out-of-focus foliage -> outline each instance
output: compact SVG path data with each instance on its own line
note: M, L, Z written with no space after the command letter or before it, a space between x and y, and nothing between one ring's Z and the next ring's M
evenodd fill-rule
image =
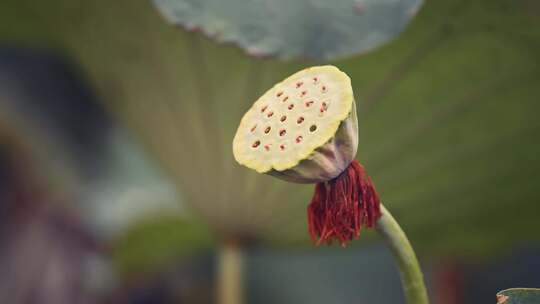
M181 26L189 30L200 30L220 42L234 43L245 49L248 54L259 56L277 56L281 58L302 58L331 60L340 57L353 55L371 50L393 38L401 32L418 10L424 0L348 0L344 1L310 0L247 1L237 0L232 1L212 0L154 0L155 4L170 23Z
M368 55L332 62L351 76L358 104L360 131L359 158L370 172L383 200L400 221L415 245L435 251L495 253L514 244L539 240L537 215L540 211L540 161L539 121L540 100L540 7L535 0L429 1L408 28L397 40ZM166 24L148 1L79 1L53 0L45 2L5 0L0 5L0 39L62 48L81 63L111 111L135 131L151 153L159 160L189 204L223 235L279 240L285 242L308 241L304 211L312 191L312 186L294 185L253 173L235 164L230 145L240 117L255 99L274 83L307 64L252 59L233 47L214 44L197 34L182 32Z
M93 288L101 288L112 283L110 274L98 256L101 250L112 244L114 262L122 275L135 275L163 270L163 266L181 262L201 251L209 248L211 241L206 227L187 218L176 192L124 130L111 121L69 61L53 52L16 47L0 47L0 204L3 211L0 215L2 248L0 265L7 272L0 284L20 291L1 296L0 302L11 302L21 298L21 292L31 294L34 288L52 277L67 279L50 294L48 287L43 287L46 302L58 303L57 292L65 296L84 277ZM43 274L38 281L27 275L36 271ZM18 281L16 288L12 286L11 281Z
M141 221L165 215L170 216L179 215L185 212L181 198L170 181L161 172L149 155L141 151L141 147L135 144L132 137L126 131L116 127L107 133L108 137L104 144L107 148L101 156L102 160L98 170L100 174L92 179L85 181L81 196L81 205L84 215L92 225L93 230L103 237L109 239L121 234L127 229Z
M512 288L514 289L509 289L501 291L497 294L497 304L535 304L540 303L540 289L526 288Z
M96 106L92 101L93 97L90 90L75 75L73 68L62 58L51 52L4 46L0 48L0 151L10 155L12 170L23 176L22 181L29 184L38 183L47 192L52 192L65 197L50 200L57 202L65 200L67 196L74 196L82 178L91 177L103 158L102 147L110 124L101 107Z
M160 270L173 264L183 258L192 256L210 249L212 242L209 231L205 229L202 223L176 216L163 216L140 222L127 231L117 241L113 253L113 258L121 275L127 276L141 274L147 274L152 271Z

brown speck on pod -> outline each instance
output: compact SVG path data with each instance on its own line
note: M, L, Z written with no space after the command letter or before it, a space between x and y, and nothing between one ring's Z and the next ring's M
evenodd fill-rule
M274 113L271 111L267 114L267 117L272 117Z
M282 151L285 150L285 146L286 145L282 144L281 143L280 148Z
M284 114L280 119L281 122L284 122L287 118Z
M307 91L302 91L300 97L304 97L307 93Z
M303 139L303 137L301 136L297 136L295 140L297 142L295 143L300 143Z
M303 84L303 82L297 82L296 84L296 88L300 88Z
M255 141L252 145L252 148L256 148L260 145L260 141L259 140Z
M269 125L264 131L264 133L268 134L270 132L271 128Z
M292 110L294 108L294 104L290 104L288 107L289 110Z
M286 130L284 129L283 129L279 131L279 135L282 136L284 136L286 134Z
M316 131L317 127L316 125L311 125L309 131L312 132Z
M314 102L315 101L307 101L305 104L306 107L310 107Z
M264 144L264 148L266 151L270 151L270 148L271 144L266 144L265 146Z
M250 131L253 132L256 130L257 124L255 124L251 129Z
M281 91L277 93L276 96L277 97L279 97L283 95L283 91Z
M321 106L320 111L321 114L327 111L328 107L327 103L325 102L323 102Z
M321 91L322 93L326 93L327 91L327 87L326 86L322 86Z
M261 113L265 112L268 107L266 104L265 106L263 106L262 110L261 108Z
M297 124L301 124L304 120L304 116L303 118L302 116L297 119Z
M289 98L288 96L285 96L282 101L282 102L286 102Z
M319 82L319 78L317 77L313 77L312 79L314 84L317 84Z

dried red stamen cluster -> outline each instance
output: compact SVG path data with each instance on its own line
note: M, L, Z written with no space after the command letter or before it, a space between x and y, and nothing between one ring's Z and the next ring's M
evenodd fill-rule
M367 227L373 227L376 221L381 215L379 197L371 180L367 175L363 167L358 161L354 160L344 172L334 179L327 182L317 184L314 196L308 208L308 221L310 234L314 242L318 245L325 243L331 243L335 237L343 246L353 239L359 236L362 226Z

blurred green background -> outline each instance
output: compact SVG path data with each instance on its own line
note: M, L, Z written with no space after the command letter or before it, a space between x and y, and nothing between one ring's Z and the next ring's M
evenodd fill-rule
M93 178L91 191L82 191L82 201L108 200L108 196L94 196L114 180L125 186L141 175L135 187L140 189L153 183L166 186L165 200L172 201L161 213L144 207L135 221L106 241L112 248L114 260L125 273L146 273L167 267L171 261L185 255L233 244L242 248L266 248L276 250L308 250L311 246L307 233L305 210L313 189L312 185L295 185L259 175L237 165L232 156L231 142L240 118L254 100L276 82L304 67L328 63L336 65L351 77L358 107L360 138L358 157L373 178L383 201L396 216L425 263L442 260L486 262L523 248L538 248L540 223L537 218L540 211L539 137L540 125L540 2L531 0L427 1L404 32L395 40L369 53L333 61L283 60L253 58L234 46L216 43L201 33L185 31L167 24L150 2L141 0L47 1L4 0L0 5L0 46L29 48L58 54L70 63L87 83L121 134L105 145L119 145L141 157L123 166L116 166L128 152L106 152L103 157L112 160L97 171L127 172ZM356 242L351 250L360 252L367 242ZM376 241L371 232L365 232L362 240ZM144 162L144 170L128 171ZM149 195L147 206L153 206L152 198L161 197ZM534 269L536 282L540 276L540 269ZM126 211L136 207L124 202Z

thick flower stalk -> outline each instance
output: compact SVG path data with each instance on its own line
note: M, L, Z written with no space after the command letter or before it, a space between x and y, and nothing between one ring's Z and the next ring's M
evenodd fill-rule
M316 244L331 243L336 240L343 246L360 235L362 227L370 228L375 227L385 239L395 256L399 266L406 296L410 304L427 304L427 298L421 272L415 255L403 232L388 212L381 204L374 186L362 165L355 159L358 143L358 125L354 98L350 78L334 66L321 66L306 69L296 73L276 85L260 97L246 113L242 119L233 142L233 150L235 158L239 163L259 172L271 175L287 181L299 183L316 183L315 192L307 211L310 235Z

